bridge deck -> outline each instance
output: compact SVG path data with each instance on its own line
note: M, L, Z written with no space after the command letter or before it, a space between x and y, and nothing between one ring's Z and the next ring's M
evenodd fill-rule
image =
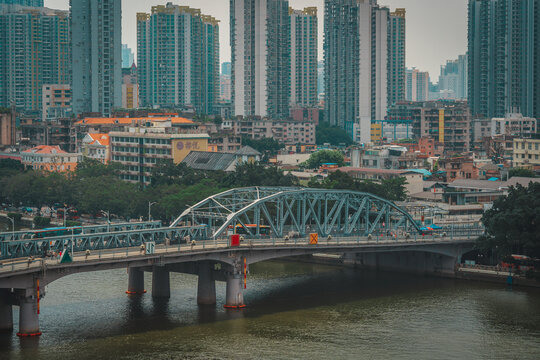
M393 247L469 243L475 239L471 236L447 237L426 236L417 238L401 239L378 237L374 238L362 237L337 237L330 240L326 239L321 240L316 244L310 244L308 239L300 238L287 240L283 238L252 239L243 241L239 246L231 247L227 239L222 239L199 241L194 244L157 245L153 254L146 255L142 249L131 247L93 251L88 255L84 252L75 252L71 263L61 263L59 257L49 258L23 258L7 260L0 262L0 277L12 276L21 273L32 272L49 269L67 267L74 265L95 265L102 262L115 261L123 262L134 260L157 258L164 256L188 256L199 253L213 254L228 251L258 251L284 249L298 249L320 251L346 252L356 248L381 247Z

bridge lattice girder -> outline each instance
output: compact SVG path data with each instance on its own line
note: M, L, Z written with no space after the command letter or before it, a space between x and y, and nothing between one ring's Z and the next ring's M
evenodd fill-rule
M384 231L397 232L419 231L419 227L408 213L391 202L371 194L344 190L335 190L279 187L252 187L229 190L210 197L187 209L170 226L187 225L205 225L209 227L211 236L215 238L226 235L229 226L243 225L247 237L261 237L261 226L269 226L272 236L281 237L291 234L302 236L312 233L317 233L322 236L334 235L341 236L377 234Z

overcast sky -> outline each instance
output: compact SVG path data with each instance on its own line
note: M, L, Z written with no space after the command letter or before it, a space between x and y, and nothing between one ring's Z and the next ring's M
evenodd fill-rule
M388 6L392 11L397 7L402 7L406 9L407 13L406 37L407 67L415 67L424 71L429 71L434 82L438 81L440 66L450 59L455 59L458 55L466 53L467 41L467 0L379 0L379 4ZM216 17L220 22L221 62L230 61L229 26L229 0L172 0L173 4L186 5L201 9L203 13ZM150 12L153 5L160 5L167 4L167 0L160 1L152 0L123 0L123 31L122 35L123 43L127 43L136 54L136 12ZM289 0L291 7L300 8L317 5L319 9L319 58L323 60L323 22L324 0ZM69 9L69 0L45 0L45 6L52 8Z

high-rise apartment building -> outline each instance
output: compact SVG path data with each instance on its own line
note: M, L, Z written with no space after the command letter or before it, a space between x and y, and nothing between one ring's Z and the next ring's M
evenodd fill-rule
M460 55L457 60L449 60L446 64L441 66L441 72L439 78L439 91L447 91L455 99L467 99L468 75L468 59L467 55Z
M468 11L469 22L468 27L468 96L469 104L474 115L489 117L502 117L508 112L519 112L526 116L540 117L540 2L536 0L469 0Z
M291 45L289 7L289 0L230 0L230 19L232 58L233 108L234 116L259 116L277 119L287 118L289 114L291 78Z
M132 48L129 48L127 44L122 44L122 68L131 68L134 62L134 55L131 49Z
M100 113L109 117L114 107L120 107L122 103L122 55L121 32L121 0L70 0L71 23L72 63L72 82L73 110L75 114L90 112Z
M44 1L42 0L0 0L0 4L19 5L23 6L38 7L43 7L44 5Z
M42 84L70 84L70 66L69 15L67 11L53 10L41 7L27 7L4 5L0 4L0 106L5 107L15 106L23 111L41 111L42 105Z
M172 106L193 107L198 113L211 114L215 113L215 106L220 94L219 31L218 21L213 17L201 14L200 10L168 3L164 6L153 6L151 14L143 13L137 13L138 64L140 91L140 100L143 106Z
M405 16L406 12L404 8L399 8L390 13L389 21L388 42L388 106L390 106L405 99L405 44Z
M317 7L309 7L302 10L296 10L290 9L291 29L291 93L290 104L294 107L315 107L318 101L317 84L318 68L318 32Z
M223 62L221 66L221 74L230 76L232 72L232 67L231 62Z
M429 98L429 72L422 72L417 69L413 68L411 69L406 69L405 74L405 100L410 101L427 101Z
M389 99L389 84L396 88L392 95L394 99L401 90L397 92L398 83L404 83L394 72L399 67L398 62L403 64L401 58L404 54L404 39L400 39L404 31L404 11L399 10L391 15L389 9L378 5L376 0L325 0L325 37L324 42L325 64L325 117L331 124L341 126L357 141L367 143L371 142L370 129L372 120L381 120L385 118ZM389 52L389 43L393 47ZM398 70L404 75L404 69Z

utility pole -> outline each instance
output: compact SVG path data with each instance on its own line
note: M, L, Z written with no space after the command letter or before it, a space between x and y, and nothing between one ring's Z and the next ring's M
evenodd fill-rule
M15 219L10 217L6 217L10 220L11 220L12 224L12 240L15 240Z
M151 206L157 203L158 202L150 202L149 200L148 205L148 220L150 223L151 219Z

